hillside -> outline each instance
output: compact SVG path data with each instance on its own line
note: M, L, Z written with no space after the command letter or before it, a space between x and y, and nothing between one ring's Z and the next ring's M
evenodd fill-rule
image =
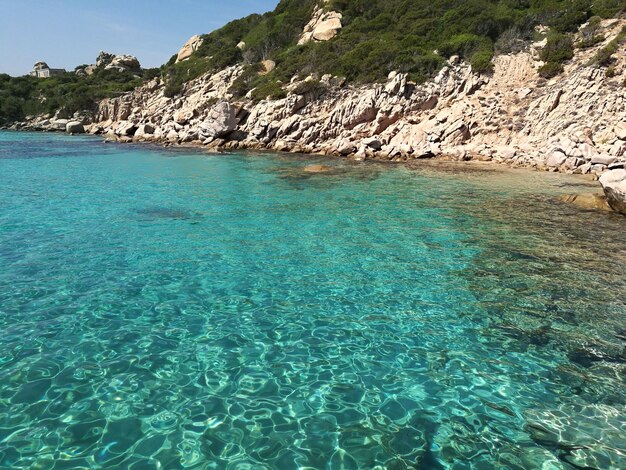
M312 73L343 77L350 83L370 83L383 81L391 71L406 73L409 79L419 83L435 76L450 56L457 55L471 63L474 71L486 73L492 69L491 59L496 54L518 52L537 36L536 25L550 27L550 40L556 49L547 62L545 73L552 76L561 72L561 63L571 58L572 45L567 37L590 18L615 18L624 8L624 0L340 0L282 0L273 12L234 21L201 38L200 44L186 60L178 63L176 55L165 65L146 74L145 81L160 73L166 84L165 94L170 97L182 94L185 84L207 73L215 73L229 66L241 65L245 68L230 92L241 98L251 91L255 99L286 97L284 86L296 75L304 77ZM94 76L81 76L71 73L41 81L28 77L14 78L0 74L0 126L19 121L30 115L51 114L61 109L66 116L78 111L94 111L100 99L121 94L141 85L143 77L127 74L114 74L102 71ZM312 17L327 15L332 11L338 28L323 40L302 41L304 31Z
M69 116L75 113L90 115L96 109L100 100L122 95L135 89L147 80L159 75L160 69L142 69L137 59L129 55L118 55L101 52L94 65L79 65L72 73L61 70L54 75L44 79L31 75L15 77L0 73L0 126L22 120L29 116L34 116L58 113L63 116ZM42 62L36 65L43 65L47 70L47 64Z
M327 74L345 77L349 82L364 83L381 82L392 71L407 73L410 80L421 82L436 75L448 58L456 54L471 63L475 71L486 72L491 69L490 61L495 53L517 52L536 36L535 26L540 25L550 27L554 42L563 41L563 35L577 31L578 27L592 17L607 18L615 17L624 7L623 0L462 0L331 0L320 3L324 11L338 12L342 27L340 33L330 41L313 41L298 44L303 30L320 4L317 0L282 0L274 11L263 16L255 15L233 22L206 36L200 48L187 61L175 64L175 55L163 69L170 96L180 92L183 83L208 72L215 72L236 64L242 64L247 67L234 92L242 96L255 87L260 98L269 95L280 98L284 94L279 85L289 82L294 75ZM274 61L277 67L267 74L258 75L260 61ZM560 54L553 62L561 63L567 56Z

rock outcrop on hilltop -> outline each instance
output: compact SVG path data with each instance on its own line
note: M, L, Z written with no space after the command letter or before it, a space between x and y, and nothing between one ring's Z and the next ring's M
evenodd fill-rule
M342 14L334 11L326 12L321 6L317 6L314 11L310 22L306 25L302 34L298 42L299 46L305 44L311 41L316 41L318 42L330 40L336 36L342 28Z
M189 39L177 53L176 63L189 59L193 53L197 51L203 42L203 38L199 35L194 35Z
M118 55L102 51L101 51L98 56L95 64L81 66L76 69L76 73L79 75L93 75L98 69L113 70L120 72L124 72L126 71L137 74L141 72L141 65L138 59L134 56L126 54Z

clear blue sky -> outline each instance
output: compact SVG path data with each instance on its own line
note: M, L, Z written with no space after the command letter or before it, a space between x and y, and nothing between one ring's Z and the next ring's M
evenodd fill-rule
M102 50L118 54L127 53L137 56L144 67L159 66L168 60L192 35L210 32L231 20L253 13L262 13L274 9L279 0L61 0L0 0L0 73L23 75L30 71L34 63L40 60L46 61L50 67L73 70L76 65L94 63L97 55Z

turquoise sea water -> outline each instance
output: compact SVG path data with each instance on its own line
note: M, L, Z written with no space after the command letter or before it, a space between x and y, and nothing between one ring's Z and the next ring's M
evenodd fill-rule
M0 132L0 468L42 469L111 468L154 469L533 469L626 468L626 236L626 218L611 214L580 211L555 200L559 194L586 191L593 184L561 175L506 171L474 165L422 165L415 167L363 164L290 155L254 154L207 155L195 151L106 144L88 137ZM301 169L312 162L334 166L329 174L306 174Z

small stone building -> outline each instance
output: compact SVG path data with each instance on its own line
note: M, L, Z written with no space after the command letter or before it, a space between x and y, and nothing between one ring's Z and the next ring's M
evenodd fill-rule
M60 75L66 73L66 69L52 69L44 62L39 62L34 65L33 69L30 73L30 75L39 78L47 78Z

